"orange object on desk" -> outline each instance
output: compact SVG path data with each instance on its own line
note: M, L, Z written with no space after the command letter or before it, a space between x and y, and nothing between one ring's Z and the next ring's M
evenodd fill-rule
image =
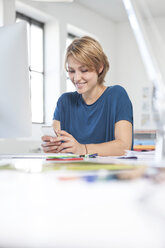
M134 145L133 150L136 151L142 151L147 150L145 151L155 150L155 145Z

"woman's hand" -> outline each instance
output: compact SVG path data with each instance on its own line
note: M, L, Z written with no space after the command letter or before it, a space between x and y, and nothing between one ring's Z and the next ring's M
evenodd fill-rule
M86 154L86 152L85 145L81 144L70 134L65 131L61 130L57 130L59 131L56 131L58 136L57 138L52 137L50 141L50 144L52 141L52 143L56 142L55 149L56 152L68 153L72 153L81 155Z
M60 144L61 146L61 141L56 141L57 138L54 138L54 140L51 139L54 137L48 136L42 136L43 143L42 146L44 152L47 153L56 153L58 152L57 149L59 146Z

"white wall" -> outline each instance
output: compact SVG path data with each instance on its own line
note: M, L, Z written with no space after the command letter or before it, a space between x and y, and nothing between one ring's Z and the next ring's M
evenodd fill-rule
M124 22L117 25L117 32L116 40L117 44L116 57L116 83L119 83L125 87L132 101L134 110L134 119L135 129L155 129L156 127L152 114L152 103L151 98L149 104L149 111L144 111L143 106L145 102L143 96L143 88L148 87L150 90L150 97L152 92L152 83L150 82L143 63L141 57L134 35L130 26L128 22ZM164 30L165 22L165 17L157 18L154 20L157 27L157 30L161 37L163 42L165 42L165 28ZM154 36L150 29L146 24L149 40L154 50L158 50L159 44L155 43ZM142 118L145 113L150 113L150 121L143 126L143 120ZM156 59L160 60L160 57L156 56ZM165 62L161 61L164 66Z
M15 20L15 0L0 0L0 26L5 25L7 25L13 23Z
M126 89L132 101L134 110L134 119L135 129L140 128L141 128L140 120L141 120L141 94L141 90L142 86L147 85L149 84L147 75L144 67L141 60L140 54L137 47L134 36L130 26L127 22L125 23L118 24L117 31L117 50L116 57L117 55L116 64L116 69L117 67L116 76L116 83L119 83L123 85Z

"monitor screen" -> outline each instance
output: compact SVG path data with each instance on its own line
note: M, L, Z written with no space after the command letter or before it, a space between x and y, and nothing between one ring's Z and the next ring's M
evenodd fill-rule
M0 138L8 138L27 137L31 135L31 109L30 98L29 75L28 60L27 31L27 27L25 22L20 22L12 25L0 27Z

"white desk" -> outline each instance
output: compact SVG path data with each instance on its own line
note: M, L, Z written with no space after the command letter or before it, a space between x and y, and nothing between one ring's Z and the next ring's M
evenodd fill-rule
M62 182L58 180L56 176L58 172L33 173L29 173L14 171L0 170L0 247L35 248L128 248L160 248L165 247L165 238L164 234L165 226L165 184L161 185L155 185L145 179L141 179L132 181L116 181L89 183L80 180L68 182ZM22 164L30 162L22 160ZM39 164L42 161L35 161Z

